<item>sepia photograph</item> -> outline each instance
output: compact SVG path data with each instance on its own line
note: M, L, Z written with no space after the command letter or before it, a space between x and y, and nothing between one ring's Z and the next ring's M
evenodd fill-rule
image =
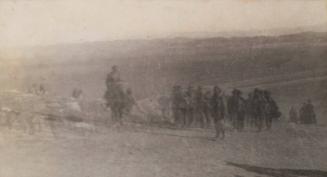
M327 177L327 0L27 0L0 0L0 177Z

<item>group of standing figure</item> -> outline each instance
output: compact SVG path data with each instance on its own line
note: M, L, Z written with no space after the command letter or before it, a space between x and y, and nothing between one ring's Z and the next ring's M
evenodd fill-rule
M222 94L222 91L217 85L211 90L206 91L199 85L196 90L191 86L184 91L181 86L177 85L173 87L171 95L171 105L172 113L175 125L181 127L197 127L206 128L214 124L216 131L216 138L221 137L222 139L225 135L224 121L231 123L233 129L240 131L244 130L245 126L254 127L260 132L264 127L271 130L273 119L278 119L281 115L277 104L271 96L270 92L266 90L256 89L250 93L247 99L242 96L242 92L238 89L234 89L231 96L226 96Z
M312 104L311 100L306 101L308 102L303 103L301 107L298 112L294 107L291 107L289 114L289 122L299 124L317 124L316 116L313 104Z
M47 91L46 90L45 86L42 84L34 84L36 83L32 84L32 87L27 90L28 92L29 93L30 93L41 96L45 95Z
M278 119L281 115L281 113L278 106L276 102L272 97L269 91L256 88L253 91L248 94L248 98L245 101L245 108L246 122L250 127L254 127L259 131L260 131L265 128L269 130L271 129L272 125L274 119Z

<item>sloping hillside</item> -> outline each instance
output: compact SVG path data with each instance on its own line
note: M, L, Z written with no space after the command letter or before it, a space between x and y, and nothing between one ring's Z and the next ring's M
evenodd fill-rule
M86 97L95 98L103 97L104 89L104 80L112 65L116 64L120 66L123 78L133 90L137 98L141 98L169 92L172 84L191 85L227 85L227 87L252 88L258 86L269 88L281 102L288 102L287 105L301 102L309 98L317 99L317 104L325 100L326 95L327 49L327 33L300 33L291 35L263 37L208 38L204 39L176 38L168 39L100 42L81 44L73 44L58 46L46 46L24 49L21 54L25 59L16 77L16 82L25 89L33 83L44 82L52 94L68 96L73 88L78 87L83 89ZM12 79L7 79L8 85L15 85Z

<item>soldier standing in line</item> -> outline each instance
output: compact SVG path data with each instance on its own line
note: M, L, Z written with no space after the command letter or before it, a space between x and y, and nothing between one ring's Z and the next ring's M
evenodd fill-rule
M299 111L299 121L301 124L305 124L306 122L306 115L307 117L306 112L306 104L307 103L303 102Z
M211 97L211 92L209 91L207 91L204 95L203 114L204 112L204 124L206 128L210 127L211 123L211 103L210 105Z
M308 100L307 103L306 110L311 124L317 124L316 116L313 104L312 104L311 100Z
M235 112L236 112L234 107L233 98L232 100L233 96L228 96L227 99L227 108L229 121L234 131L235 128L236 130L236 117Z
M271 96L270 92L266 90L264 90L263 93L263 95L265 103L265 121L266 127L269 131L271 129L272 125L273 118L274 119L276 119L280 117L281 116L281 112L280 114L279 109L276 102L275 101Z
M303 103L303 104L300 110L300 123L303 124L315 124L317 123L316 118L316 117L313 104L312 105L311 100L306 101L308 102Z
M161 115L164 119L168 119L169 115L170 100L169 97L165 96L162 96L158 99L158 103L160 107Z
M181 107L183 103L184 98L183 98L184 96L182 92L182 90L181 86L177 85L173 87L172 96L172 109L174 121L175 126L176 125L180 125L182 121L182 117L181 111L183 108Z
M201 86L198 86L198 87L195 94L195 122L196 124L200 124L200 127L203 128L204 126L204 100L203 91Z
M183 92L183 90L181 90L181 96L179 106L180 122L181 123L179 123L181 127L185 127L187 124L186 125L187 121L187 102L186 98L187 98L186 92Z
M238 131L242 131L244 130L245 120L245 100L242 96L242 92L240 90L236 90L235 94L237 99L236 98L237 102L236 101L237 105L237 129Z
M232 93L232 95L228 102L228 107L229 113L231 117L233 126L236 130L241 131L244 129L245 113L245 101L243 97L242 99L242 93L240 90L236 89L234 89Z
M253 114L254 114L253 107L253 92L251 92L248 95L248 97L245 101L245 107L246 105L245 112L246 110L245 115L246 123L248 127L253 128L255 124L255 122Z
M225 132L223 122L225 114L225 109L223 99L221 95L221 89L217 86L215 86L213 90L213 94L210 101L211 108L211 112L213 119L216 132L216 137L214 138L218 138L220 137L223 139L225 136Z
M187 126L192 126L190 125L194 124L195 114L194 116L195 110L195 95L194 90L192 86L189 86L186 92L186 94L185 99L187 104L186 115L186 122Z
M256 126L258 132L260 132L262 130L264 118L265 104L263 98L262 91L256 88L254 91L253 100L253 114L255 122L255 126Z

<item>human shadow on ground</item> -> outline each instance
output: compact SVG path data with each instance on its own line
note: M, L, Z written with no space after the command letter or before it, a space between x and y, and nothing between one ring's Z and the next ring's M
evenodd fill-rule
M243 169L249 172L256 173L261 175L265 175L273 177L327 177L327 172L325 171L309 169L294 169L274 168L270 168L255 166L253 165L241 164L230 162L226 162L227 165L232 166Z

